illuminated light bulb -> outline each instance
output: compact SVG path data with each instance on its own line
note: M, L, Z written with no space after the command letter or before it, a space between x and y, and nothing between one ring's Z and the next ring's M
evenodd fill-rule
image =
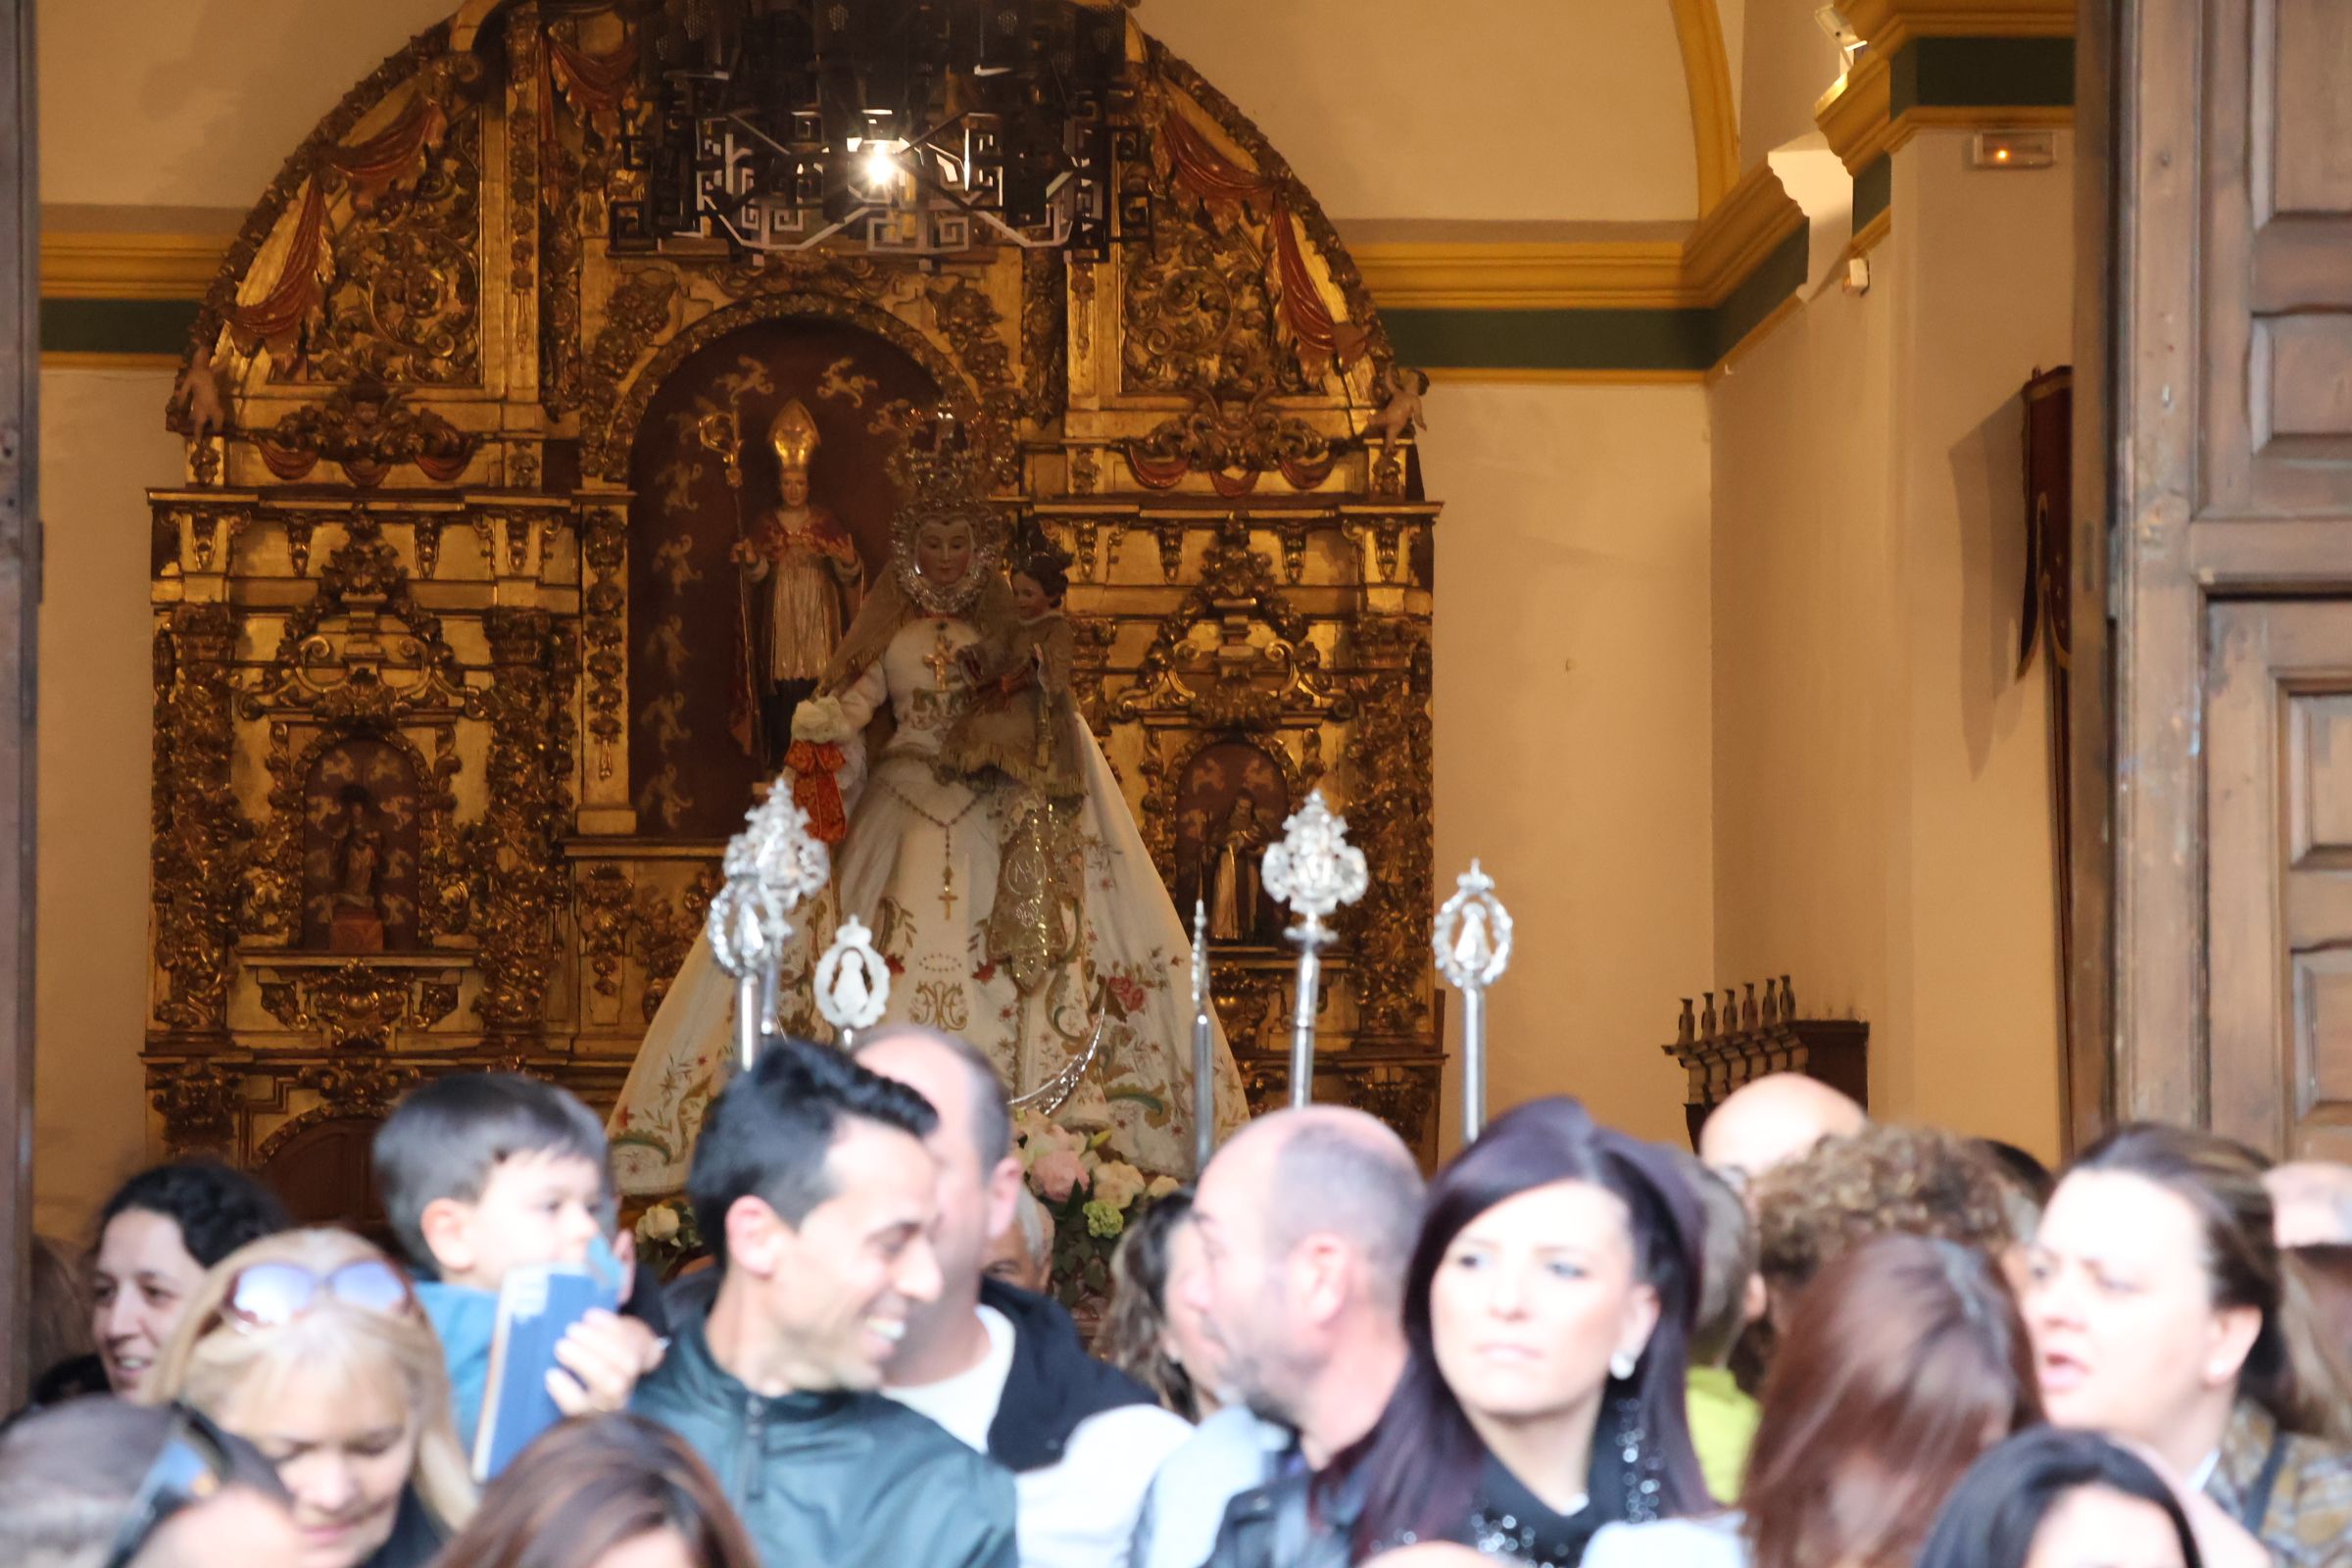
M873 149L865 156L865 172L868 185L878 190L888 186L898 173L898 168L888 149L880 144L874 144Z

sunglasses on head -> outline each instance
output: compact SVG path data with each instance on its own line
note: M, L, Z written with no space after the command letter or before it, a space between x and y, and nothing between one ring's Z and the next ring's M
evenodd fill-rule
M174 1418L164 1445L143 1477L128 1511L104 1561L104 1568L123 1568L134 1560L161 1527L181 1510L217 1495L231 1478L232 1466L224 1436L211 1420L185 1405L173 1405Z
M283 1327L310 1313L327 1298L387 1317L408 1316L418 1309L408 1279L395 1267L382 1259L368 1258L347 1263L323 1274L291 1262L257 1263L239 1272L231 1282L220 1310L220 1319L243 1331Z

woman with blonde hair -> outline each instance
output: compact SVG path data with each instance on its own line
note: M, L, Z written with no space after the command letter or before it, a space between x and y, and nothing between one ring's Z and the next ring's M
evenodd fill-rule
M254 1445L271 1461L290 1494L303 1542L303 1568L423 1568L474 1511L475 1495L451 1419L449 1390L438 1344L402 1272L377 1249L344 1231L316 1228L266 1237L231 1253L206 1275L157 1368L150 1398L184 1402Z

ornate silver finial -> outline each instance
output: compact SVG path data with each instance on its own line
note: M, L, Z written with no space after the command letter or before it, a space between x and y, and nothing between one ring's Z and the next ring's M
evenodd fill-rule
M1494 885L1475 858L1469 871L1457 878L1457 891L1443 905L1433 925L1432 944L1437 969L1461 993L1463 1028L1462 1107L1465 1145L1482 1133L1486 1110L1484 993L1507 971L1512 946L1512 920L1494 893Z
M1197 900L1192 952L1192 998L1194 1005L1193 1053L1193 1101L1197 1182L1204 1171L1215 1149L1214 1054L1210 991L1207 915L1204 900Z
M1314 1031L1318 998L1320 952L1334 937L1324 922L1339 906L1356 902L1368 888L1368 868L1363 854L1347 843L1345 819L1331 814L1318 788L1286 822L1284 838L1267 849L1261 864L1262 884L1277 901L1289 906L1300 922L1288 933L1299 947L1291 1069L1291 1103L1298 1107L1310 1103Z
M814 969L815 1004L821 1016L835 1028L845 1049L853 1032L868 1028L880 1020L887 1007L890 985L889 968L871 943L871 932L853 914L837 929L833 940Z
M826 885L830 871L828 851L810 830L808 818L780 779L766 799L747 813L747 828L730 841L721 864L726 883L711 901L706 928L717 963L738 982L737 1027L740 1064L748 1070L773 1018L784 950L792 935L791 912Z

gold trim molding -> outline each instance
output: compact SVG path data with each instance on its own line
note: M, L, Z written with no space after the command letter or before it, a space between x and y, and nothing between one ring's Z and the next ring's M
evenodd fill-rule
M1686 78L1692 127L1699 214L1710 215L1737 181L1740 162L1739 125L1728 58L1716 0L1669 0Z
M40 292L43 297L73 299L201 300L220 266L230 236L214 234L79 231L44 231L41 238Z
M1349 247L1360 273L1381 309L1470 310L1592 308L1672 309L1689 303L1684 285L1684 243L1669 240L1635 242L1359 242Z
M1890 55L1912 38L1933 36L2056 37L2075 34L2077 7L2074 0L1845 0L1840 9L1849 24L1879 55Z

